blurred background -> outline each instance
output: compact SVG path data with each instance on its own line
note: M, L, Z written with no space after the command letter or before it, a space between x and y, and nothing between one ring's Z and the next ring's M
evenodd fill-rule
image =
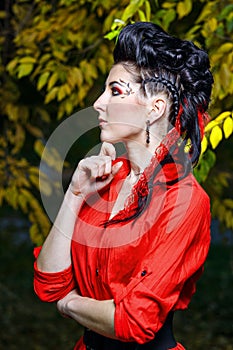
M170 0L120 0L84 0L2 0L0 4L0 213L0 349L57 350L72 349L82 330L74 321L62 318L56 310L56 305L39 302L33 291L33 248L42 244L49 231L51 223L40 197L50 198L66 188L76 164L99 143L99 131L97 127L86 128L71 146L64 160L55 147L45 156L43 150L53 131L72 115L90 106L102 90L105 79L112 63L112 52L117 35L123 26L134 21L151 21L160 25L170 33L183 39L191 40L208 52L215 81L210 109L211 122L206 126L201 159L194 171L195 176L211 198L212 224L211 229L212 243L203 278L198 282L197 291L188 310L176 315L175 330L177 338L189 350L200 350L204 348L215 350L233 350L233 309L232 305L233 285L233 124L233 5L231 0ZM40 167L43 153L44 167ZM62 183L58 182L62 171ZM64 140L70 135L63 135Z

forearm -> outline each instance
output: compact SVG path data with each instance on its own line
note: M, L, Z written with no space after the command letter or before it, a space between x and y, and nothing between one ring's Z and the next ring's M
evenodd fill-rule
M115 305L113 300L107 300L101 301L90 298L79 296L74 290L68 296L58 302L58 308L61 313L70 317L85 327L105 336L116 339L115 335L114 326L114 321Z
M81 207L83 200L82 195L75 195L68 189L66 193L62 204L56 219L50 232L44 243L41 251L39 256L37 260L37 266L39 270L47 272L56 272L61 271L65 269L70 266L71 262L71 257L70 253L71 243L73 232L77 216L77 214Z

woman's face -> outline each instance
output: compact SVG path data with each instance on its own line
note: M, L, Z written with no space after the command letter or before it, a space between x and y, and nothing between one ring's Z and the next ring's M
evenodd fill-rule
M146 106L139 97L140 84L133 82L133 76L121 65L117 63L111 70L106 81L105 89L101 96L96 101L94 104L94 108L99 112L99 125L101 129L101 141L105 141L113 143L121 141L126 142L132 140L145 144L145 134L147 111Z

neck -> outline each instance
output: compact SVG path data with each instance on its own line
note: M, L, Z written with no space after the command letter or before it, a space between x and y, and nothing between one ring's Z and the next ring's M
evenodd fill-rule
M151 141L148 145L139 143L132 141L130 141L125 144L127 152L131 167L131 171L129 175L133 180L134 178L139 176L150 163L151 159L153 156L158 145L160 144L161 140L153 138L153 140L151 137Z

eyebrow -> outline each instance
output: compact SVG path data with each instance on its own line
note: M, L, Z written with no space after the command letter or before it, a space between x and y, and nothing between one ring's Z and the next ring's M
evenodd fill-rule
M127 83L122 80L120 81L113 81L108 84L110 87L115 84L118 84L123 87L126 87Z

